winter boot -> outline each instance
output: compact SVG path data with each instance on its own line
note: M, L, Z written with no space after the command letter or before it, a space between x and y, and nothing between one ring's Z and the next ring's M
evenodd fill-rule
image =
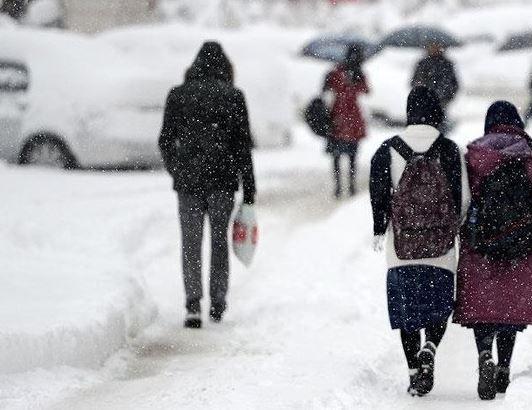
M211 321L217 323L221 322L226 308L226 306L225 302L214 302L211 304L210 313L210 317Z
M495 398L497 391L495 376L496 367L494 361L493 361L491 352L487 351L482 351L479 357L479 372L478 393L480 400L492 400Z
M436 346L432 342L428 341L418 353L419 369L417 377L415 379L414 386L419 396L423 396L427 394L432 390L434 383L434 362L436 350Z
M341 187L337 186L335 189L334 193L334 197L336 200L340 200L342 196L342 191Z
M184 327L186 328L190 328L197 329L201 328L202 326L201 314L199 312L195 313L191 312L187 312L184 323Z
M415 387L415 383L418 373L418 369L409 369L409 375L410 383L406 393L410 394L412 396L417 396L419 395Z
M184 323L184 328L201 328L202 324L201 315L201 305L199 300L195 299L191 300L187 300L186 307L187 312Z
M356 195L357 191L356 186L354 182L351 182L349 186L349 194L352 198L353 197Z
M503 367L497 366L496 371L496 387L497 393L505 394L509 384L510 384L510 369L506 367Z

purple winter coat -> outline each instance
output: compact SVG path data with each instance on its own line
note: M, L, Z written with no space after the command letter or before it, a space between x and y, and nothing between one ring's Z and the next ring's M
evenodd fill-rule
M532 324L532 254L518 261L495 261L487 259L468 246L464 239L461 245L457 276L457 291L454 321L463 325L472 325L476 323L485 323L523 325ZM509 157L520 157L526 159L529 177L532 184L532 150L523 137L526 133L518 128L507 126L497 126L488 134L470 144L466 156L469 178L473 199L479 192L479 188L483 180L498 167L503 159Z

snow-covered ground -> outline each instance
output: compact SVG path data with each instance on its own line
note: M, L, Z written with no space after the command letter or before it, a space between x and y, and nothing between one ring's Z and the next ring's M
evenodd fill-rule
M220 38L236 65L237 84L246 90L255 134L282 140L288 130L294 138L294 145L284 150L259 150L255 155L258 182L261 241L254 265L247 271L234 259L228 316L222 325L207 324L200 332L182 329L183 307L176 200L168 176L162 171L142 173L60 172L0 165L0 186L2 190L0 234L0 409L295 408L528 408L532 399L532 337L526 332L519 336L513 367L514 381L504 399L482 404L476 398L476 354L471 332L452 325L440 349L437 365L437 387L429 397L414 400L406 395L407 373L398 337L387 324L384 259L371 251L371 216L367 191L369 158L382 140L398 131L371 126L370 136L361 147L360 195L339 203L332 201L328 159L323 152L323 144L295 120L298 111L319 89L328 65L295 57L301 45L316 33L315 29L289 29L263 24L231 30L169 24L116 30L91 38L65 35L66 47L56 32L29 31L22 39L38 34L39 39L27 53L46 68L39 74L43 86L79 102L49 119L77 124L67 114L81 105L86 109L104 100L111 105L99 111L123 120L111 122L97 116L84 117L107 133L131 138L123 122L148 137L155 136L166 89L181 78L203 39ZM494 44L475 44L454 52L465 88L451 109L457 124L452 136L462 147L481 133L484 113L494 98L509 98L524 106L529 53L494 54ZM388 50L366 66L374 94L365 101L366 108L384 106L403 116L409 76L420 51ZM448 28L469 35L474 14L482 20L477 29L496 30L490 22L498 16L496 7L482 14L454 10L445 2ZM151 108L157 121L115 115L125 103ZM399 19L392 11L381 18L394 24L413 22L418 18L437 21L436 9L426 8L410 19ZM71 50L71 61L60 71L46 71L50 49L58 55ZM519 5L524 11L515 25L506 22L520 14L508 7L501 31L528 25L529 7ZM77 98L71 80L91 93ZM88 68L98 62L107 67L90 75ZM94 82L103 77L113 91ZM2 52L18 52L16 45ZM367 8L367 16L379 15ZM50 110L60 106L52 100ZM337 28L349 20L347 14Z
M471 332L452 324L438 354L436 389L423 400L406 396L407 373L398 337L387 324L384 257L371 251L371 217L367 187L368 161L376 146L394 131L374 128L361 150L360 194L356 198L338 203L330 200L329 159L324 155L321 141L309 135L305 127L294 127L295 145L288 150L259 151L255 156L258 179L261 240L255 263L248 272L234 259L227 319L220 325L208 324L200 331L182 329L183 305L176 206L169 179L164 173L66 173L3 167L0 180L3 189L2 214L7 215L0 231L0 258L4 263L0 305L3 328L0 332L0 408L25 409L272 408L494 408L527 408L532 398L532 339L527 332L519 336L513 367L514 380L505 398L486 405L476 398L476 354ZM459 127L455 138L462 142L475 137L481 128L478 121Z

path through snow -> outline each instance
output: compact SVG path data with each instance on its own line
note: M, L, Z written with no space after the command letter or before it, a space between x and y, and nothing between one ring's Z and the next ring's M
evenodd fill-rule
M274 172L263 179L263 193L259 209L261 225L261 242L255 265L248 273L234 261L230 308L222 325L207 324L201 331L181 329L182 313L176 302L181 290L177 256L175 211L167 209L167 201L153 202L151 215L140 224L142 241L129 250L141 255L139 262L153 293L161 306L161 320L136 339L132 348L115 357L108 366L112 378L56 404L54 409L137 409L214 408L218 409L253 408L421 408L425 409L480 408L527 408L532 396L532 343L528 334L521 335L515 355L515 374L520 377L513 383L505 400L482 404L476 397L476 355L471 333L452 324L438 354L435 391L423 400L406 396L407 375L398 335L388 328L385 292L385 267L382 256L371 252L371 218L368 194L363 192L353 200L337 204L329 201L328 175L321 156L309 150L290 154L305 156L305 164L315 162L313 166L292 173Z

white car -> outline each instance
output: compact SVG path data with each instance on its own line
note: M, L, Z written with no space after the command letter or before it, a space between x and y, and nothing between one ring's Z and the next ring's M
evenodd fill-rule
M23 100L13 116L13 107L17 107L12 94L1 92L2 104L12 106L9 110L0 107L0 133L5 133L7 121L17 124L17 130L0 137L0 158L11 162L34 163L64 167L101 168L130 167L157 167L162 164L157 143L162 123L165 100L170 88L181 81L186 68L190 65L204 39L219 37L235 62L238 84L246 93L252 131L258 146L282 146L289 142L290 128L294 121L294 112L290 96L289 53L285 48L283 35L274 42L270 41L271 33L253 32L247 37L224 32L206 33L198 29L192 34L188 28L168 26L149 26L139 28L130 28L91 37L62 31L12 27L0 28L0 61L15 62L21 67L26 86L16 98ZM257 52L256 45L263 44L261 51Z
M14 163L30 163L67 168L156 167L162 164L157 144L165 98L171 84L151 76L149 72L138 67L117 50L104 42L77 35L59 32L18 28L0 29L2 44L0 51L0 158Z

